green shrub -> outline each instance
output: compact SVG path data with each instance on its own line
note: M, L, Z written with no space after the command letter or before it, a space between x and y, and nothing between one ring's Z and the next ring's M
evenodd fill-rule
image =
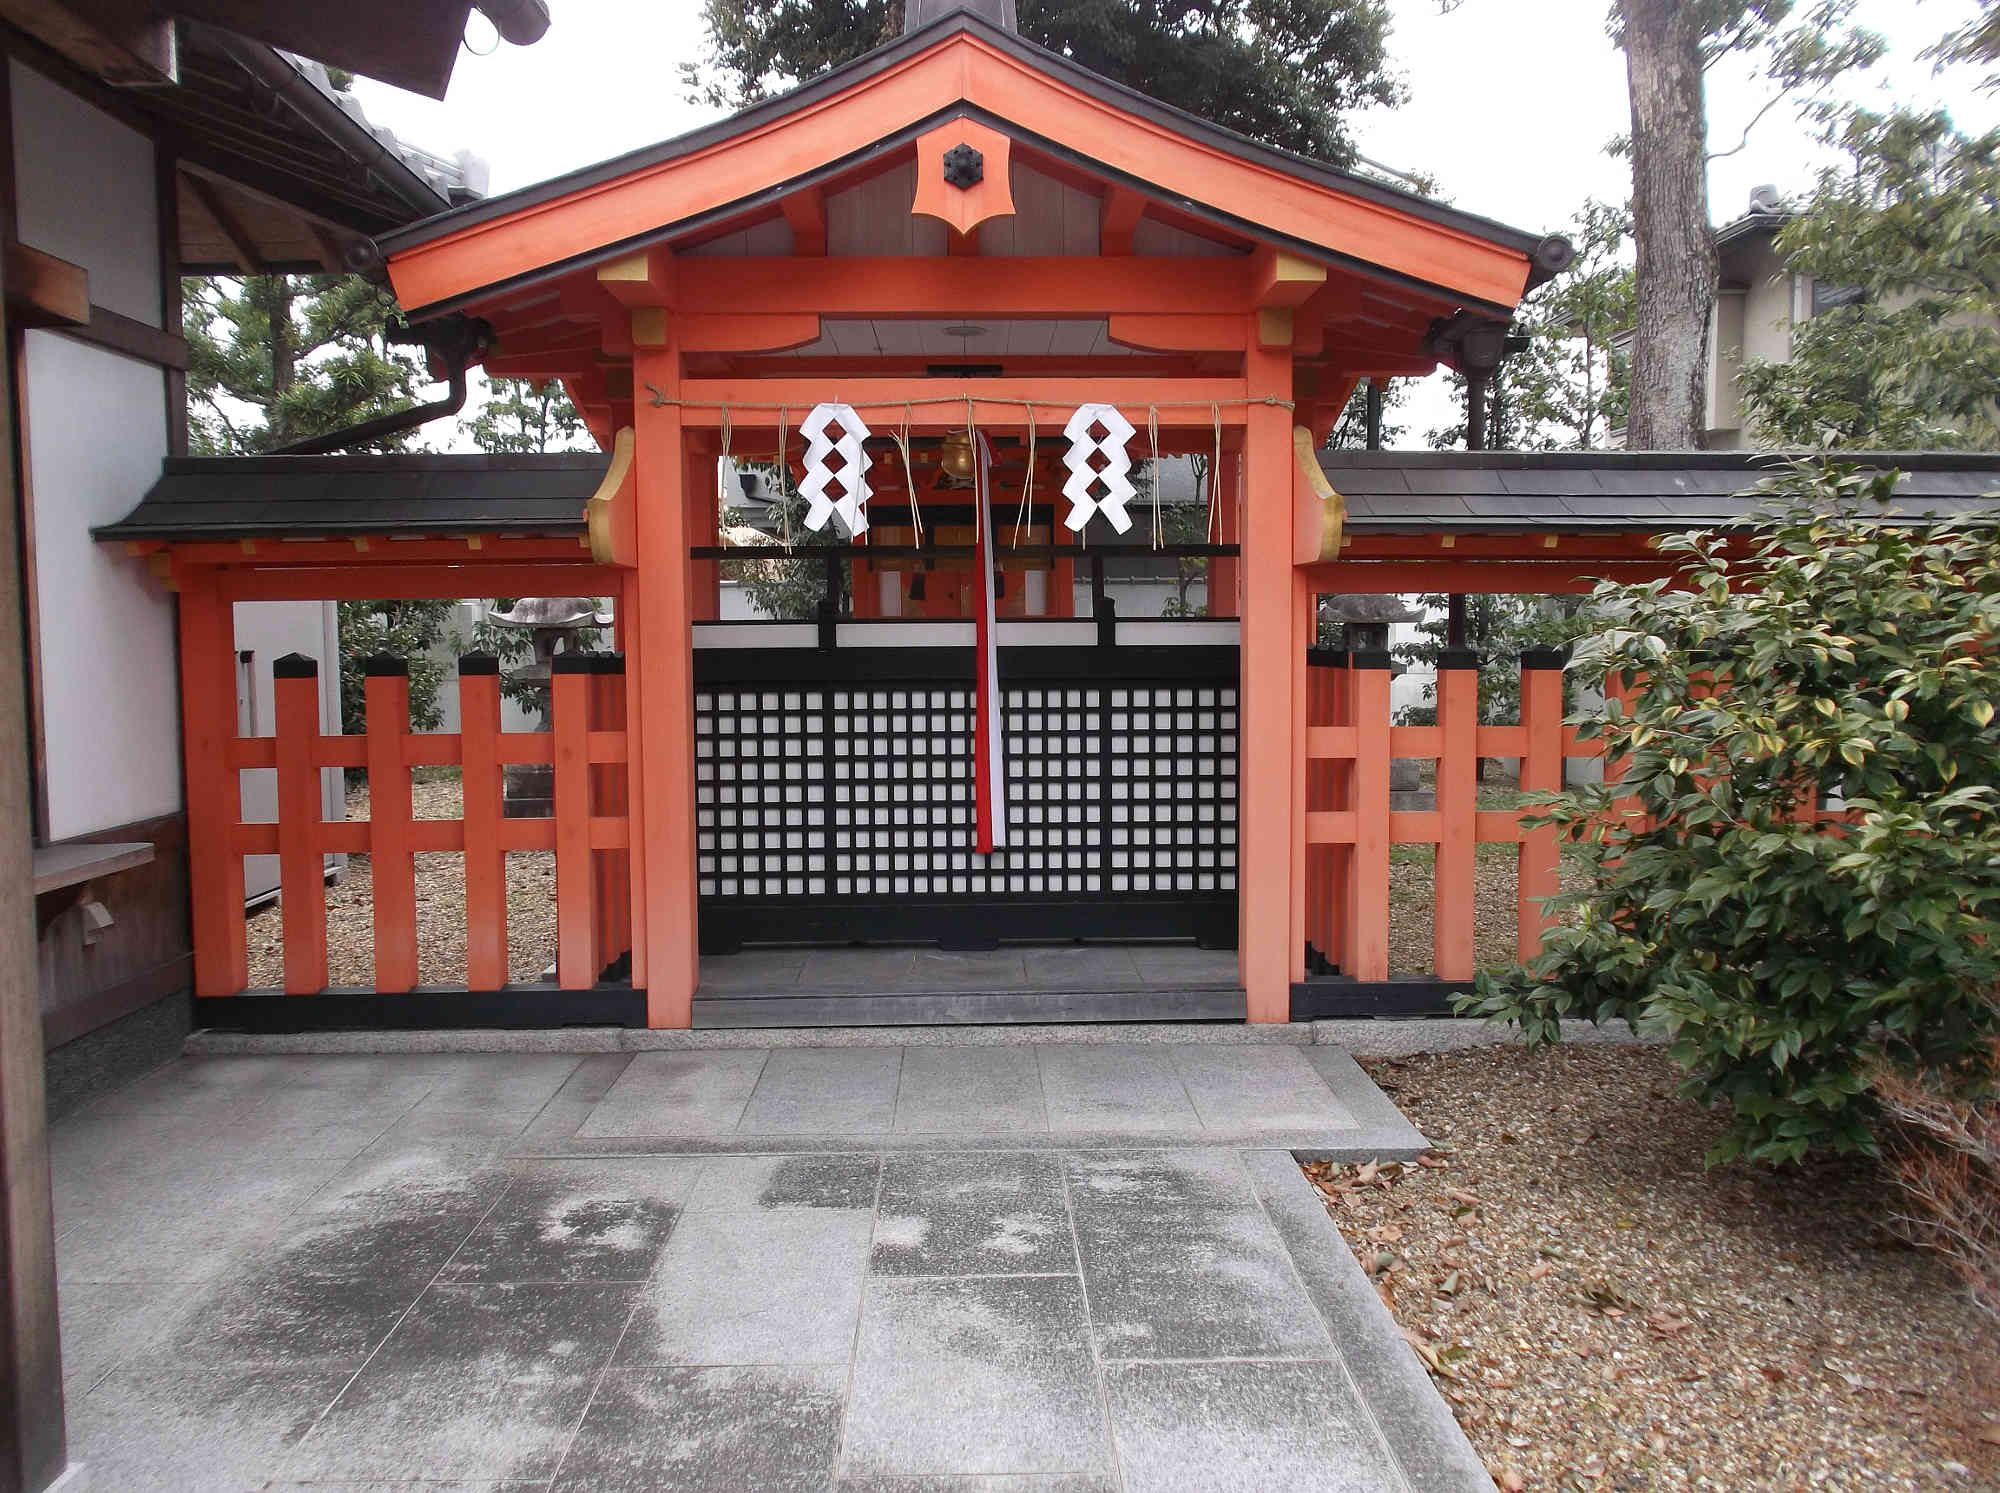
M1599 586L1594 600L1610 624L1578 651L1577 669L1621 680L1631 697L1578 720L1583 737L1600 739L1622 782L1536 799L1593 863L1591 885L1558 901L1571 916L1529 966L1483 978L1461 1010L1520 1025L1531 1042L1553 1041L1565 1016L1664 1027L1693 1097L1730 1104L1735 1122L1710 1160L1791 1161L1814 1149L1875 1153L1873 1072L1917 1073L1960 1090L1988 1091L1999 1017L1988 996L2000 982L2000 737L1992 727L2000 689L2000 539L1991 529L1886 524L1866 510L1889 499L1896 478L1833 466L1800 469L1766 486L1780 507L1750 533L1683 535L1662 545L1687 565L1690 585ZM1834 833L1800 817L1810 805L1844 804L1854 822ZM1641 814L1617 816L1621 798Z

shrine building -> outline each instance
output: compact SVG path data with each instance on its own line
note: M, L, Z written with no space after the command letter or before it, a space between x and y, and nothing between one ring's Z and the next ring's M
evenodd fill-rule
M1321 595L1585 591L1595 577L1660 577L1659 532L1741 516L1760 469L1747 455L1327 452L1327 436L1359 386L1456 367L1478 392L1504 354L1517 303L1569 263L1570 247L1247 139L1092 74L1016 34L1012 0L911 4L905 34L854 62L688 136L374 236L371 250L438 372L561 381L602 451L549 457L315 454L171 460L144 501L97 537L144 555L177 602L197 1024L213 1026L713 1024L1176 1018L1263 1022L1432 1008L1475 975L1474 863L1481 842L1518 858L1517 950L1538 948L1558 862L1552 834L1478 800L1479 759L1517 760L1521 789L1554 788L1585 748L1563 724L1562 657L1524 657L1519 723L1478 720L1475 657L1446 653L1433 726L1392 722L1386 643L1317 646ZM247 601L606 597L614 620L606 648L552 658L548 731L504 730L494 662L470 657L452 682L455 731L412 732L407 660L369 663L366 734L340 735L311 658L264 659L276 703L267 722L242 718L234 608ZM858 946L1038 949L1059 975L1032 988L748 992L724 977L740 950ZM1395 844L1434 846L1435 959L1420 980L1390 978L1388 869ZM370 856L374 977L367 989L329 988L325 858ZM433 853L463 857L464 980L420 984L415 864ZM507 856L553 852L557 948L550 978L510 979ZM243 909L249 856L277 856L285 915L282 988L252 989ZM1210 974L1125 990L1092 974L1094 949L1207 951ZM1961 509L1994 485L1991 460L1935 457L1911 466L1910 502ZM724 504L753 471L782 472L760 544L739 545ZM462 818L416 817L411 771L458 768ZM368 774L369 818L328 819L322 780L334 768ZM506 814L507 771L541 765L553 785L546 818ZM808 603L786 617L738 604L760 576L805 585ZM1428 804L1391 801L1396 758L1435 762ZM244 773L276 774L275 820L245 820ZM1168 503L1157 475L1176 457L1195 483ZM1155 582L1158 606L1127 606L1136 576Z

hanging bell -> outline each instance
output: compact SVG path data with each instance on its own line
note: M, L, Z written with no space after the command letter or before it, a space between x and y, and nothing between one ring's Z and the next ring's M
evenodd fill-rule
M973 477L975 470L975 458L972 440L968 431L954 430L947 433L943 440L939 455L940 467L947 476L957 480L967 480Z

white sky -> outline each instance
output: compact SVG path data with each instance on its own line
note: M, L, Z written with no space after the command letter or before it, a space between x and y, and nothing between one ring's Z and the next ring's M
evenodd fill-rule
M1363 155L1435 176L1447 200L1524 229L1560 231L1590 196L1619 201L1629 193L1629 165L1604 154L1605 143L1628 127L1624 65L1604 33L1607 0L1467 0L1452 15L1439 14L1435 0L1395 0L1391 55L1411 94L1402 109L1369 112L1354 123ZM549 0L554 22L543 40L526 49L499 44L475 13L468 38L491 55L462 51L446 99L440 103L360 79L355 87L372 120L435 153L470 149L491 164L491 192L504 192L683 132L715 118L716 112L687 102L679 67L705 51L699 6L693 0ZM1974 0L1862 0L1858 18L1891 41L1891 62L1843 90L1850 97L1945 105L1969 131L1989 127L2000 117L2000 96L1974 94L1959 80L1937 80L1914 54L1974 12ZM1709 198L1718 223L1741 214L1753 186L1769 181L1787 193L1803 191L1823 158L1805 128L1782 105L1764 119L1741 154L1712 164ZM1744 68L1723 66L1710 78L1710 149L1728 149L1767 97ZM1447 414L1440 395L1425 389L1410 407L1413 439Z

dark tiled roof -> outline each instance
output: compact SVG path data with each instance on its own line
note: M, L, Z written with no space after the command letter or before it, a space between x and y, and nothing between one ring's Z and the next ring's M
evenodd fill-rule
M596 492L609 462L605 455L593 452L518 456L403 454L346 456L181 458L166 461L160 479L125 519L93 531L101 539L231 540L247 538L340 537L393 533L424 534L576 535L584 532L584 504Z
M1670 531L1743 519L1758 507L1760 500L1750 489L1784 470L1785 458L1756 452L1484 452L1334 451L1319 455L1328 480L1347 502L1349 529L1363 533L1437 529ZM2000 453L1842 453L1842 461L1873 470L1897 469L1903 473L1893 517L2000 515Z

